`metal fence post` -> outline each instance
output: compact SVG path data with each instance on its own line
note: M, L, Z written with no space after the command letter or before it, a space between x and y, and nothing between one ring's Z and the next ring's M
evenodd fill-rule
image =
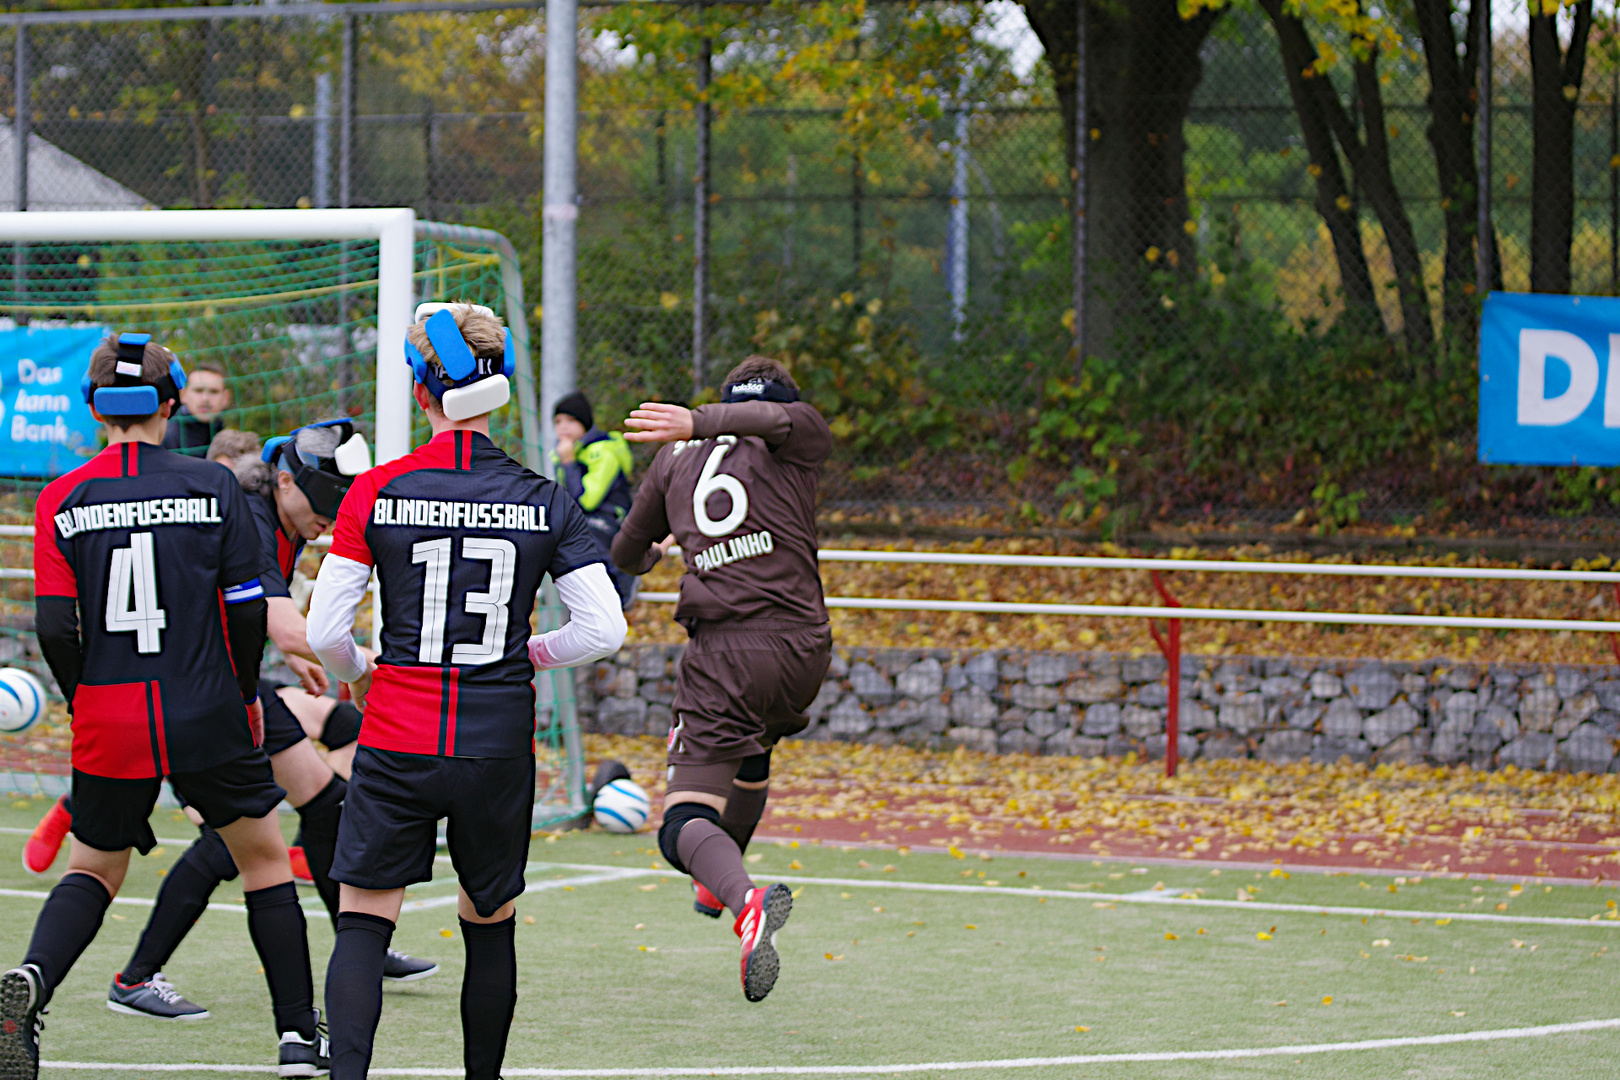
M708 99L712 50L712 42L706 37L702 40L697 65L697 90L694 192L694 244L692 382L691 398L694 403L704 387L706 360L706 316L708 281L709 236L708 221L711 108ZM706 17L706 7L700 3L698 10L700 20Z
M351 177L356 97L356 18L352 15L342 16L339 106L338 202L341 209L350 207L352 198Z
M950 191L948 285L950 296L954 340L959 342L963 339L968 295L969 219L968 162L968 147L970 115L966 97L966 80L964 76L956 104L953 150L955 154L953 179Z
M331 72L316 72L314 83L314 110L311 201L315 208L329 208L331 204L333 82Z
M1088 104L1087 98L1088 0L1080 0L1077 4L1077 34L1075 56L1075 115L1073 179L1071 216L1072 226L1072 330L1077 375L1084 362L1087 286L1087 161L1089 145Z
M28 210L28 180L29 144L31 137L31 104L28 38L26 25L19 21L16 26L14 73L15 109L13 128L14 156L14 208L18 211ZM17 241L13 246L13 296L20 301L27 293L28 245ZM16 317L19 324L26 319L20 308Z
M1490 0L1473 0L1481 5L1482 14L1479 23L1476 126L1478 215L1476 233L1476 293L1482 301L1489 291L1493 280L1491 193L1492 169L1492 13Z
M577 306L576 226L578 215L576 184L577 148L577 0L547 0L546 17L541 313L541 441L545 470L549 475L556 436L550 421L555 404L574 389Z

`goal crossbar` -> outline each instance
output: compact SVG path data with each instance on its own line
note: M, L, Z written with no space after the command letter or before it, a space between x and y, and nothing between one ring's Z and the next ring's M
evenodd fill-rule
M379 464L410 452L411 380L402 359L406 332L412 315L412 277L417 218L411 208L368 209L0 212L0 242L42 243L53 242L275 241L370 240L378 241L377 357L375 451Z

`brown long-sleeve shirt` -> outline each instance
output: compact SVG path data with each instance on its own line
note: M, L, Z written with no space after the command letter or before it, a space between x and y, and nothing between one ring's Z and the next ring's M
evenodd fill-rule
M661 447L635 498L634 503L612 544L612 560L626 573L645 574L660 558L652 545L672 532L680 545L688 568L681 581L675 618L691 630L703 622L772 622L787 626L827 622L818 565L815 511L819 467L831 451L832 437L825 419L810 404L755 401L701 406L693 411L693 438Z

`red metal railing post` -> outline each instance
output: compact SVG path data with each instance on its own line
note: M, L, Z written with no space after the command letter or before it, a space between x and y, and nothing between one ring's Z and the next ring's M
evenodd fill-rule
M1618 663L1620 663L1620 636L1614 633L1610 633L1611 647ZM1620 583L1616 583L1614 587L1617 605L1620 605Z
M1172 778L1177 774L1179 763L1179 729L1181 636L1182 620L1174 618L1167 620L1168 634L1162 638L1152 620L1148 619L1150 633L1167 661L1168 699L1166 730L1166 776ZM1181 607L1180 602L1166 589L1158 570L1153 570L1151 576L1154 586L1169 607Z

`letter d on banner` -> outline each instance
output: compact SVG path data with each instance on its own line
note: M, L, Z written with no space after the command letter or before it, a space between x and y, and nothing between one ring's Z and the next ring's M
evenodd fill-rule
M1620 464L1620 299L1492 292L1487 298L1481 322L1478 455L1481 463L1591 466Z

